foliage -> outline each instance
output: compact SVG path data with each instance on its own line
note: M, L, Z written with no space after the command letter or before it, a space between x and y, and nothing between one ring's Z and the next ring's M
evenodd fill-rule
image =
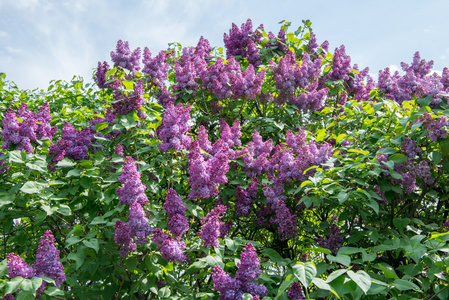
M98 299L443 299L449 298L448 272L449 208L448 194L449 144L447 133L449 70L445 69L441 76L429 73L433 65L416 54L411 65L403 64L404 74L380 71L378 83L352 63L343 46L330 53L327 41L319 45L308 21L291 33L289 22L284 22L277 36L260 26L254 30L250 20L240 27L234 25L224 40L225 50L201 38L196 47L183 47L176 43L153 57L149 49L131 51L127 42L120 41L111 56L113 64L99 63L94 79L98 88L75 77L70 83L53 81L47 91L22 91L1 74L0 87L3 149L0 176L0 240L1 244L0 291L20 299L49 298ZM65 281L61 283L61 274L34 273L30 266L44 255L37 248L43 235L47 246L64 267Z

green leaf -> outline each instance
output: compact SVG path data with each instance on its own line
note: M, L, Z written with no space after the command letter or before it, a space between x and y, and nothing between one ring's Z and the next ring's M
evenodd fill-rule
M107 123L100 123L95 125L95 129L97 133L98 132L101 131L109 126L109 123L105 122Z
M23 283L24 278L23 278L19 276L15 277L6 283L6 287L5 294L14 293L12 292L18 291L16 290L20 288L22 281Z
M388 278L399 279L399 278L396 273L394 269L394 268L389 265L385 263L380 263L378 264L381 269L384 273L387 279Z
M411 290L421 291L417 285L409 281L401 279L396 279L391 285L396 288L400 290L400 291Z
M28 181L22 186L21 191L28 194L35 194L40 192L44 189L46 185L38 182L32 181Z
M34 293L36 291L33 288L33 284L31 280L29 279L24 279L21 284L21 290L23 290L30 293ZM42 278L41 281L42 283Z
M388 158L389 161L393 161L396 164L400 164L406 161L407 160L407 156L403 154L399 153L393 155Z
M279 253L274 250L269 248L266 248L261 252L266 255L273 261L281 266L285 266L289 264L291 261L290 259L286 258L282 258Z
M66 239L65 243L65 247L67 248L81 241L81 238L78 236L73 236L71 237Z
M302 283L305 288L308 288L313 279L316 275L317 271L315 266L313 262L309 262L305 263L297 263L297 264L293 266L293 272L296 278Z
M337 254L346 254L346 255L358 253L365 251L366 250L362 248L350 247L342 247L338 250Z
M71 214L71 210L69 206L62 204L61 204L57 210L57 212L65 216L70 216Z
M366 294L369 289L370 289L371 283L371 278L365 271L361 270L357 271L357 273L355 273L351 270L350 269L347 273L350 278L360 287L365 294Z
M83 240L83 244L89 248L94 249L98 254L99 248L99 243L97 239L91 239L87 241L85 240Z
M284 293L288 286L289 287L295 279L296 276L293 276L293 274L290 274L286 276L284 281L279 288L276 297L274 298L275 300L277 299L281 296L285 294L286 293Z
M344 274L349 270L346 269L341 269L337 270L333 272L327 277L326 282L331 282L337 278Z
M55 286L51 286L46 288L45 293L46 294L49 296L53 297L58 296L62 297L64 296L64 292L56 287Z
M403 230L411 221L410 219L406 218L403 219L399 218L394 218L393 221L393 223L397 229L401 232L403 232Z
M9 162L11 163L13 162L18 163L20 164L25 163L26 158L26 154L21 151L17 150L13 150L8 153L9 155Z
M418 99L418 103L422 106L429 106L433 99L432 100L432 96L428 95L430 96L423 97L425 98L420 98Z
M349 267L351 262L351 258L349 256L345 255L339 255L335 256L331 255L327 255L327 259L333 262L339 263L347 267Z
M399 151L394 148L390 147L385 147L387 148L384 148L379 151L378 152L378 153L383 154L393 154L397 152L397 151Z

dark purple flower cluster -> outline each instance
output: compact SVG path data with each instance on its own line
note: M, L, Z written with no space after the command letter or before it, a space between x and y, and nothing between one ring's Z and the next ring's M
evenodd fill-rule
M114 78L112 77L107 80L106 75L106 74L110 69L109 65L106 61L102 63L98 61L98 65L97 70L94 76L94 80L97 84L100 89L113 88L111 89L116 90L119 85L120 85L118 80L115 80L111 82L107 83L109 81Z
M448 230L449 232L449 218L443 223L443 227L447 229L445 230Z
M371 90L376 86L372 77L368 75L369 71L369 68L366 68L361 71L360 72L357 64L355 64L352 69L356 71L354 75L345 81L346 90L348 94L359 101L368 101Z
M12 145L16 145L17 149L31 153L35 150L30 142L46 138L51 141L53 136L58 128L50 126L51 117L48 103L44 103L43 105L37 113L31 112L25 104L21 102L17 115L10 107L7 111L3 120L2 119L3 129L1 133L3 140L3 149L8 149ZM20 118L22 121L18 122Z
M305 299L305 298L301 284L299 282L295 281L291 286L287 294L289 300L298 300Z
M112 102L113 112L117 114L125 115L135 110L139 110L145 101L143 96L144 92L144 85L143 81L135 81L133 87L133 92L128 92L120 91L117 89L114 90L114 101Z
M431 114L425 112L423 116L423 125L427 130L427 134L429 137L431 141L435 141L439 138L445 139L447 136L447 130L445 127L449 126L448 125L447 117L443 115L438 118L438 120L434 119Z
M351 72L351 61L350 57L346 54L344 45L339 46L341 47L335 49L332 61L332 69L325 75L324 80L329 82L329 80L334 81L340 80L349 81L350 78L349 75Z
M130 213L128 217L128 224L124 223L123 221L117 220L115 226L115 243L121 247L120 252L120 256L125 257L128 253L133 251L137 248L133 238L136 237L136 244L142 244L146 243L151 231L148 218L151 215L145 213L144 206L149 202L147 197L144 192L147 188L142 183L140 179L141 174L137 170L136 166L132 158L128 156L125 160L122 173L119 177L118 181L124 185L116 190L116 192L119 197L119 204L128 204Z
M230 29L229 34L224 33L224 42L228 59L232 57L236 57L247 58L249 63L257 67L260 65L260 51L256 45L260 43L262 35L260 31L264 29L262 25L259 26L258 30L254 31L253 28L252 22L249 18L247 22L242 24L240 29L236 24L232 23L232 29Z
M116 52L111 51L110 56L111 54L111 59L117 67L121 67L128 70L132 72L136 72L140 70L140 60L141 54L140 47L131 52L129 47L129 43L126 41L118 40L116 48Z
M55 280L55 283L58 288L60 287L61 283L65 281L64 267L60 261L59 263L59 256L60 252L56 249L54 244L55 240L53 235L51 231L47 230L40 240L36 256L36 260L32 267L33 267L36 277L41 277L43 276L51 278Z
M249 293L254 296L260 296L262 297L267 295L268 291L265 286L261 284L259 285L256 280L262 273L260 269L260 263L252 243L248 243L244 249L241 255L240 263L237 264L238 268L235 278L232 278L223 270L218 266L214 266L212 270L212 279L214 283L214 287L220 294L220 300L241 300L244 293Z
M320 237L316 239L317 242L320 247L328 249L335 255L343 243L343 238L340 234L340 230L336 224L331 224L329 228L329 233L328 238L326 238Z
M257 178L254 178L248 186L246 190L244 189L240 186L238 186L236 190L235 211L237 217L248 216L250 212L251 208L251 201L252 199L256 199L258 186L259 183Z
M416 175L420 177L423 182L427 185L430 185L434 183L435 181L435 179L431 172L431 168L425 160L422 160L417 166L416 164L415 171Z
M61 160L65 157L75 160L85 160L89 159L88 151L92 144L91 142L92 136L89 128L85 128L80 131L76 130L73 125L66 122L63 126L62 131L62 137L57 143L50 146L49 151L49 155L54 155L51 162L56 163Z
M188 157L189 161L189 180L188 180L192 190L189 194L190 199L208 198L217 195L219 185L227 183L227 179L226 174L229 170L229 147L224 143L222 139L219 139L216 144L217 151L213 156L209 155L205 157L202 155L198 140L192 141Z
M103 137L110 140L122 134L120 131L115 130L111 130L112 126L116 123L116 114L112 110L108 109L105 113L104 117L95 117L90 120L90 124L89 128L92 136L95 137L93 136ZM108 123L108 127L107 127L103 129L98 132L95 128L97 124L101 124L104 123ZM95 139L95 138L91 139L94 143ZM106 132L109 131L108 133L104 134L104 132Z
M203 245L206 247L212 246L218 248L219 244L218 238L222 236L222 231L226 228L222 228L227 226L226 223L220 221L227 209L227 207L223 205L217 205L217 207L212 210L207 214L205 218L200 221L202 226L201 230L198 232L198 236L202 239Z
M298 234L297 224L298 220L296 215L292 214L286 205L284 201L280 200L276 202L276 217L279 227L278 231L281 235L283 240L295 238Z
M160 151L167 152L171 149L178 150L189 149L192 140L190 136L187 134L190 130L189 121L190 123L190 105L188 104L184 106L180 103L175 107L172 101L167 106L163 116L162 123L157 129L157 134L159 139L163 141L160 147Z

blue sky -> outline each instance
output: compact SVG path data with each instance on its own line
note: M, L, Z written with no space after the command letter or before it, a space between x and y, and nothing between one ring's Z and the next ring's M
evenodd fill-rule
M0 0L0 72L6 73L7 80L15 82L22 89L46 88L52 79L70 80L73 75L82 75L86 81L91 81L93 69L99 61L110 61L110 51L114 50L118 39L129 41L131 49L148 47L154 55L172 42L179 42L184 46L195 46L201 35L208 39L212 46L223 46L223 34L231 28L232 22L240 26L250 17L255 27L264 23L265 30L277 33L280 27L278 21L285 20L292 22L292 29L296 29L304 19L310 19L319 43L328 40L332 51L343 43L353 62L362 67L369 67L376 80L378 71L387 67L397 68L402 61L411 62L414 52L420 51L422 58L435 61L434 69L440 71L449 64L449 0L407 0L378 0L374 1L362 0L319 1L303 0L290 1L184 0L126 1L110 0Z

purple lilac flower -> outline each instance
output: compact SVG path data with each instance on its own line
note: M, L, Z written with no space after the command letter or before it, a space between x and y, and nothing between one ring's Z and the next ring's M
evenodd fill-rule
M298 233L297 224L297 216L291 213L287 206L286 206L284 201L279 200L276 205L276 214L277 222L279 226L278 230L284 240L291 239L296 237Z
M443 88L446 92L448 90L449 86L449 68L445 67L442 72L441 83L443 84Z
M347 82L350 78L349 75L351 72L351 61L350 57L346 54L344 45L339 46L341 47L335 49L334 55L332 61L332 68L330 72L325 76L326 81L330 80L334 81L342 79Z
M121 144L117 144L114 150L114 154L124 157L124 153L123 146Z
M176 237L180 237L183 233L187 231L189 227L188 221L185 215L186 208L182 200L180 199L175 190L169 189L166 196L166 200L163 206L167 213L169 219L168 223L168 227L172 234Z
M330 228L329 237L327 238L320 237L315 240L317 241L319 246L328 249L335 255L343 243L343 239L340 234L340 230L336 224L331 224Z
M137 170L136 166L132 158L128 156L125 160L122 173L119 177L118 181L124 185L116 190L116 192L119 197L119 204L126 204L130 205L130 206L136 202L143 206L149 202L147 197L144 192L146 190L146 186L142 184L140 178L141 174Z
M139 110L145 101L143 96L144 92L144 85L143 81L134 82L133 88L133 92L125 92L117 90L114 90L114 100L112 104L113 110L114 113L124 115L128 114L135 110Z
M409 158L413 158L417 156L418 155L422 155L420 154L424 151L420 148L422 147L418 147L415 141L408 137L406 137L403 142L401 148L405 155L406 154Z
M447 230L449 231L449 218L443 223L443 227Z
M123 221L117 220L115 226L115 232L114 239L115 243L121 247L119 252L121 257L126 257L129 252L135 251L137 247L133 240L133 235L130 228L129 224L124 223Z
M145 47L143 55L143 61L144 67L142 72L148 74L150 79L148 83L150 87L154 86L161 90L164 86L164 82L168 79L169 68L169 64L166 62L171 53L167 53L167 51L161 51L153 58L149 49Z
M74 160L86 160L89 158L88 151L92 144L91 141L92 136L89 128L85 128L81 131L76 130L73 125L66 122L63 126L62 131L62 137L57 143L50 146L49 151L49 155L54 155L51 162L55 163L67 157Z
M9 253L7 257L7 263L8 275L11 279L12 278L19 276L29 279L33 277L35 273L32 267L29 266L20 256L16 255L13 254L15 253Z
M187 257L182 253L185 247L185 243L177 239L170 237L170 235L158 228L155 228L152 232L152 239L161 252L161 256L168 261L175 262L183 262Z
M355 99L359 101L366 101L369 99L369 95L371 91L374 87L374 81L371 76L368 75L369 71L369 68L366 68L361 71L360 72L357 63L352 67L355 71L354 78L350 77L349 79L345 81L346 91ZM366 82L364 81L366 77Z
M235 278L232 278L218 266L214 266L211 273L214 284L214 288L220 293L220 300L241 300L244 293L249 293L254 296L260 296L262 297L267 295L268 291L265 286L261 284L259 285L256 280L261 274L260 263L254 248L249 242L244 249L241 255L240 263L237 264L238 268Z
M431 185L435 182L435 178L433 176L430 170L431 170L430 166L428 165L427 161L423 160L416 166L415 171L416 173L426 185Z
M55 240L51 231L47 230L40 240L36 256L36 260L32 267L35 271L35 276L40 277L44 276L51 278L55 281L56 286L59 288L62 282L66 281L65 280L64 268L61 262L59 262L59 250L56 249L54 244Z
M223 205L219 205L207 214L205 218L200 220L202 227L198 233L198 235L202 240L205 247L213 246L214 247L218 247L219 243L218 239L220 235L220 226L222 222L219 221L223 216L227 209L227 207Z
M136 201L129 206L130 215L129 213L128 221L130 233L137 238L136 243L138 244L142 244L146 243L149 235L151 231L151 228L149 224L149 221L142 206ZM150 216L148 213L148 217Z
M111 59L117 67L121 67L128 70L132 72L136 72L140 70L140 60L141 54L140 47L131 52L129 47L129 43L126 41L118 40L116 48L116 52L111 51L110 56L111 54Z
M426 112L425 112L423 116L423 125L427 130L427 134L429 137L431 141L435 141L439 138L445 139L447 136L447 131L448 130L443 127L447 127L448 122L447 121L447 117L445 116L439 116L438 121L432 117L432 115Z
M3 128L1 134L3 138L3 148L7 149L12 145L16 145L18 150L22 150L31 153L35 150L30 142L47 138L51 141L57 129L57 127L50 126L51 117L48 103L46 103L39 109L38 113L30 112L27 106L23 103L21 103L17 115L10 107L2 120ZM21 123L18 122L18 118L22 119Z
M224 42L228 60L232 55L233 57L240 56L243 58L249 58L249 60L257 65L259 61L257 58L259 51L253 44L258 43L258 37L255 33L253 29L252 21L248 18L247 22L242 24L240 29L236 24L232 24L232 28L229 32L229 34L224 33Z
M13 300L16 298L11 294L7 294L3 296L2 299L3 300Z
M167 106L163 116L162 123L157 129L157 134L159 139L163 141L160 147L160 151L167 152L171 149L178 150L188 149L191 143L191 137L187 134L190 130L190 126L188 124L190 120L190 105L188 104L185 106L180 103L175 107L171 101Z
M296 300L305 299L301 285L299 282L295 281L291 286L287 294L289 300Z

